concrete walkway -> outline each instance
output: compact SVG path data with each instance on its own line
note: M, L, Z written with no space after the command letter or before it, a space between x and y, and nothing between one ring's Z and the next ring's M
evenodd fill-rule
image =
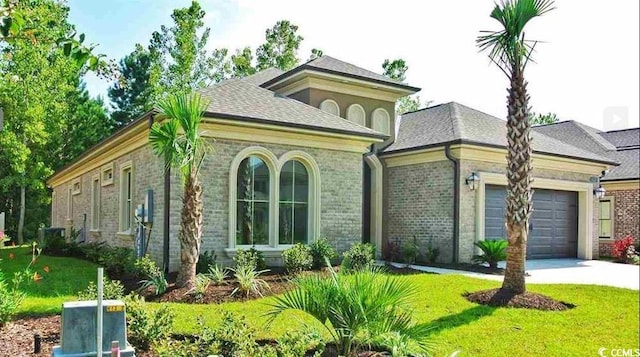
M545 259L543 260L527 260L526 265L526 272L530 275L526 277L526 283L555 284L585 284L609 286L636 290L640 290L640 267L635 265L623 264L597 260L561 259ZM491 280L502 281L503 277L498 275L493 275L457 270L412 265L411 267L417 270L442 274L457 274L471 277ZM499 266L503 269L505 263L501 262Z

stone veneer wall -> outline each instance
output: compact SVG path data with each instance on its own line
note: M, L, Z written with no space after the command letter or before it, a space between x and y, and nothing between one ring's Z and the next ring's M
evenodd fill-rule
M384 204L383 241L388 238L392 243L397 240L401 243L412 239L415 235L420 247L420 251L424 253L429 241L441 251L437 261L450 262L452 258L453 212L453 163L448 161L437 162L385 168L385 183Z
M638 242L640 238L640 190L636 189L630 189L628 190L611 190L606 192L606 196L614 198L614 203L613 222L614 226L613 239L620 239L630 235ZM611 246L612 240L606 239L601 239L599 243L599 249L600 255L607 256L611 256Z
M475 192L470 190L465 183L465 178L469 176L472 172L481 172L506 173L506 165L477 161L461 160L460 165L461 169L460 180L461 190L460 201L460 234L459 257L459 262L470 262L473 256L475 249L474 244L476 237L475 215L476 211L476 205ZM583 182L588 182L591 175L571 172L542 169L535 168L535 160L533 173L534 177L564 180ZM594 198L592 242L593 258L597 260L598 256L598 238L598 200Z
M119 226L120 167L130 161L132 162L132 168L134 179L134 192L133 196L134 206L144 203L146 193L149 188L154 190L154 223L149 243L149 252L155 261L160 264L162 263L163 189L163 166L160 160L155 157L147 145L113 160L113 184L105 186L100 185L100 223L99 230L88 232L87 241L93 242L104 241L108 244L133 248L134 244L133 235L118 234ZM71 220L67 219L67 204L68 188L76 178L61 184L53 188L54 198L52 205L52 226L64 227L68 229L72 226L78 229L82 228L84 213L87 217L86 228L91 228L91 188L93 177L101 174L101 166L81 175L81 194L72 195L73 209Z

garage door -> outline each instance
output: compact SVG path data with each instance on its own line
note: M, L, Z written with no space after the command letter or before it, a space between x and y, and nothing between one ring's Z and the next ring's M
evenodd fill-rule
M577 229L578 225L577 198L576 192L535 189L533 197L533 213L530 225L531 232L528 239L527 254L528 259L558 258L577 257ZM491 239L506 238L506 231L504 226L505 218L505 205L506 191L504 187L488 185L485 188L485 239Z

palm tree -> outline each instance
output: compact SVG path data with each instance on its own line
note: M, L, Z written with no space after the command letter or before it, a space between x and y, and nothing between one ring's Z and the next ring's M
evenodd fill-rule
M196 266L198 260L203 227L203 212L202 187L198 176L201 165L208 149L209 145L200 134L199 128L206 106L198 94L176 94L161 101L158 105L161 112L159 116L160 122L154 123L150 131L149 140L154 153L164 159L167 170L172 167L180 168L184 189L182 200L183 204L181 212L181 225L179 236L181 251L181 263L176 285L191 288L195 282Z
M506 270L502 288L518 294L525 292L525 271L526 245L532 208L532 184L531 143L527 83L524 78L524 70L530 59L536 43L525 39L524 28L527 23L534 18L542 15L553 9L553 0L507 0L495 6L490 16L499 22L504 28L498 31L485 31L476 39L480 50L489 50L489 58L509 77L507 129L508 150L507 157L507 172L506 225L508 241Z

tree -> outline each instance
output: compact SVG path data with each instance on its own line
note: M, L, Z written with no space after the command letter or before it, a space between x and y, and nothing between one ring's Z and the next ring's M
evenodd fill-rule
M524 71L536 44L525 39L524 28L529 21L544 14L553 9L553 0L506 0L494 8L490 16L499 22L503 28L497 31L484 31L477 39L478 48L489 52L489 57L509 79L507 115L507 178L506 223L508 243L506 268L502 288L517 294L525 293L525 270L526 246L529 229L529 222L532 211L532 154L529 115L529 96L524 75Z
M183 202L181 213L181 228L178 236L181 248L181 263L176 283L179 286L191 288L195 282L196 266L199 256L203 225L203 214L202 187L199 177L199 171L204 158L209 148L206 139L200 136L199 128L206 106L199 95L179 93L168 97L160 101L158 105L161 112L157 118L165 123L155 123L150 130L149 139L152 148L155 154L163 158L166 164L166 168L175 167L180 169L184 187Z
M321 49L314 48L311 50L311 54L309 59L307 60L309 61L322 57L324 53L323 52Z
M405 81L408 67L404 59L399 58L393 60L385 59L382 65L383 70L383 74L391 79L401 82ZM400 115L409 112L418 110L422 107L420 97L416 95L417 96L409 96L401 97L396 103L396 114ZM429 105L431 101L425 101L424 106L425 107Z
M286 71L296 66L299 62L297 55L297 51L304 37L297 34L298 26L294 25L287 20L280 20L271 29L267 29L265 36L266 42L256 49L257 67L258 71L273 67Z
M256 68L252 66L253 57L252 52L250 47L246 47L241 50L236 50L235 54L231 56L231 67L232 76L236 78L240 78L248 76L256 73Z
M559 119L555 113L539 114L538 114L531 112L529 115L529 120L531 125L534 126L550 124L553 124L559 122Z
M205 12L197 1L193 1L188 8L178 8L173 11L172 18L174 23L172 27L161 26L161 30L153 33L149 48L152 64L150 76L150 82L159 84L154 89L154 99L159 99L170 93L189 93L195 89L206 87L215 81L216 76L219 72L218 67L222 64L218 61L219 57L210 56L206 48L210 33L210 28L203 29Z
M154 85L151 81L151 55L149 51L136 43L135 50L120 60L119 65L121 75L121 79L108 89L108 95L112 103L113 111L111 116L114 121L117 128L122 127L143 114L151 108Z

